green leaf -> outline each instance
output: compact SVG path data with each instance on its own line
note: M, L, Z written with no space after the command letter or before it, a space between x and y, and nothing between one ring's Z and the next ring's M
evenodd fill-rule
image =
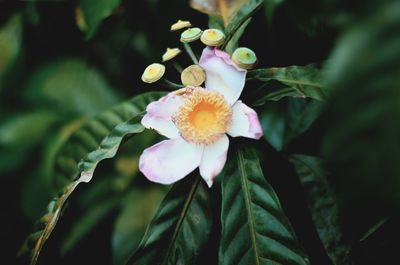
M78 185L82 182L87 182L91 180L96 165L103 159L110 158L114 156L122 140L126 135L138 133L144 129L140 123L141 117L140 115L148 104L164 94L163 92L152 92L143 94L135 97L128 101L123 103L104 113L91 121L77 132L65 145L66 149L62 149L57 161L58 166L58 170L64 177L64 187L57 197L54 198L48 207L46 215L41 218L37 223L35 231L30 235L21 249L20 254L30 253L31 265L36 264L41 249L53 230L58 220L68 198ZM82 159L80 168L78 171L78 161ZM72 153L66 152L72 150Z
M249 18L251 18L254 13L260 8L263 2L263 0L248 0L246 4L245 4L237 11L228 24L225 29L226 38L222 48L225 49L228 44L235 34Z
M137 248L145 232L147 226L156 213L158 207L166 193L163 189L153 187L148 190L135 189L126 195L123 201L122 210L115 223L112 240L114 265L124 265L129 258L129 256L132 252L132 250Z
M227 53L232 54L235 50L235 49L239 47L239 41L242 36L244 33L246 28L251 21L251 18L249 18L242 24L240 28L236 31L231 39L227 44L225 50Z
M0 93L2 89L2 82L4 78L7 73L11 68L16 61L17 58L20 53L22 45L22 31L23 27L22 18L20 14L16 14L12 16L0 30Z
M297 137L303 133L305 133L320 116L324 105L321 101L294 98L290 98L284 101L274 102L269 102L264 105L259 112L260 121L264 132L269 132L264 134L264 138L276 149L280 151L284 149Z
M268 27L271 28L272 23L274 15L276 8L284 2L284 0L264 0L264 4L266 17L267 19Z
M117 103L117 97L99 71L92 67L82 60L69 58L56 61L44 65L37 70L29 81L27 89L28 90L27 97L35 104L39 106L47 105L55 108L57 112L63 111L69 113L90 116L94 116Z
M84 23L80 25L85 31L86 35L86 39L90 39L95 34L103 20L110 16L115 9L119 6L121 0L99 0L95 1L89 0L79 0L80 7L83 14L83 19Z
M355 22L339 40L326 66L328 70L326 78L333 91L332 100L325 118L327 124L323 141L323 153L326 158L329 170L335 175L334 183L340 194L346 214L343 219L347 225L352 228L353 235L357 238L364 233L366 229L383 217L398 211L400 204L400 164L398 160L400 153L399 143L400 127L398 121L400 114L400 95L399 91L400 77L400 62L398 58L400 53L400 4L397 0L382 5L374 11L374 15Z
M203 180L197 176L195 180L190 176L174 185L162 203L155 217L148 228L141 242L139 247L130 259L128 263L137 265L144 264L201 264L200 257L211 232L212 221L211 201L208 188Z
M277 68L268 68L249 71L248 76L248 80L258 80L264 82L269 82L274 80L284 85L284 87L276 91L268 92L254 103L255 106L263 105L266 101L271 100L275 101L285 97L298 97L303 98L307 97L322 101L325 100L326 89L321 80L321 72L313 65L308 65L306 66L293 66Z
M293 230L282 209L277 196L264 177L260 166L260 162L255 150L251 147L235 149L234 156L228 162L222 174L222 211L221 215L222 229L219 257L219 264L227 265L248 264L309 264L308 259L299 245Z
M289 160L293 163L305 192L307 203L311 212L313 220L319 234L321 240L333 264L338 265L345 265L350 264L349 256L350 248L350 244L345 240L339 220L339 206L335 195L326 178L324 170L322 166L322 161L320 158L302 155L292 155Z

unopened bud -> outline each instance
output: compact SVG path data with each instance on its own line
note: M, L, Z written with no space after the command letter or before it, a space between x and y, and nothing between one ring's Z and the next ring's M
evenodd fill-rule
M201 40L205 45L210 46L219 46L223 44L225 39L225 36L223 32L217 29L208 29L204 31L201 36Z
M154 63L148 66L147 66L143 73L141 78L143 82L149 83L153 83L161 79L165 72L165 66L161 64L157 63Z
M198 65L194 64L195 65L191 65L183 70L181 74L181 80L183 85L186 86L199 86L204 82L206 77L204 69Z
M167 48L166 52L162 55L162 60L163 62L168 61L172 59L181 53L181 50L178 48Z
M241 68L246 69L253 69L257 62L257 58L256 55L251 49L243 47L241 47L236 49L232 55L232 59L235 64Z
M200 28L194 27L196 28L190 28L184 31L181 35L180 41L183 43L187 43L192 42L197 40L201 37L202 33L202 31Z
M188 28L192 26L190 22L189 21L185 21L179 20L177 22L172 25L171 26L170 30L172 31L176 31L181 29Z

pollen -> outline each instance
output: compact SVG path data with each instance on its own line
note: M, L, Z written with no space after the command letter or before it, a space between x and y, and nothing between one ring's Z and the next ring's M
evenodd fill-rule
M188 87L182 95L186 98L185 102L173 116L173 120L180 132L182 138L189 142L201 145L207 145L213 143L222 137L227 130L231 122L232 112L230 106L223 96L217 92L195 87Z

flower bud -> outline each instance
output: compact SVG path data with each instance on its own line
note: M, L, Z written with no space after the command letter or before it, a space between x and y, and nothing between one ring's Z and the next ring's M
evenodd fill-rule
M240 47L235 50L232 55L232 61L238 66L243 69L251 69L255 66L257 62L257 58L256 55L251 49L243 47Z
M178 48L167 48L166 52L162 55L162 60L163 62L168 61L172 59L181 53L181 50Z
M195 65L191 65L183 70L181 74L181 80L183 85L186 86L199 86L204 82L206 77L204 69L198 65L194 64Z
M202 33L201 29L196 27L194 28L190 28L182 32L180 40L183 43L187 43L192 42L197 40L201 37Z
M189 21L185 21L179 20L177 22L172 25L171 26L170 30L172 31L176 31L181 29L188 28L192 26L190 22Z
M224 43L225 37L225 36L223 32L217 29L208 29L204 31L201 36L201 40L205 45L210 46L219 46Z
M153 83L161 79L165 72L165 66L161 64L157 63L154 63L148 66L147 66L143 73L141 78L143 82L149 83Z

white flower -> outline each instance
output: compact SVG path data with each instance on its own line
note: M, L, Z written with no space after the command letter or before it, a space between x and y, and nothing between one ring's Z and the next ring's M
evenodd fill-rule
M139 161L139 170L151 181L164 184L171 184L183 178L198 167L201 175L210 188L215 178L222 170L226 162L229 143L227 134L233 137L241 136L250 138L259 139L263 134L257 114L254 110L238 100L245 84L246 70L240 69L233 63L228 54L216 48L207 47L203 51L199 64L206 72L205 88L197 87L188 87L168 94L157 101L151 103L147 106L146 113L142 120L142 124L147 128L154 129L159 133L169 138L146 149L142 154Z

